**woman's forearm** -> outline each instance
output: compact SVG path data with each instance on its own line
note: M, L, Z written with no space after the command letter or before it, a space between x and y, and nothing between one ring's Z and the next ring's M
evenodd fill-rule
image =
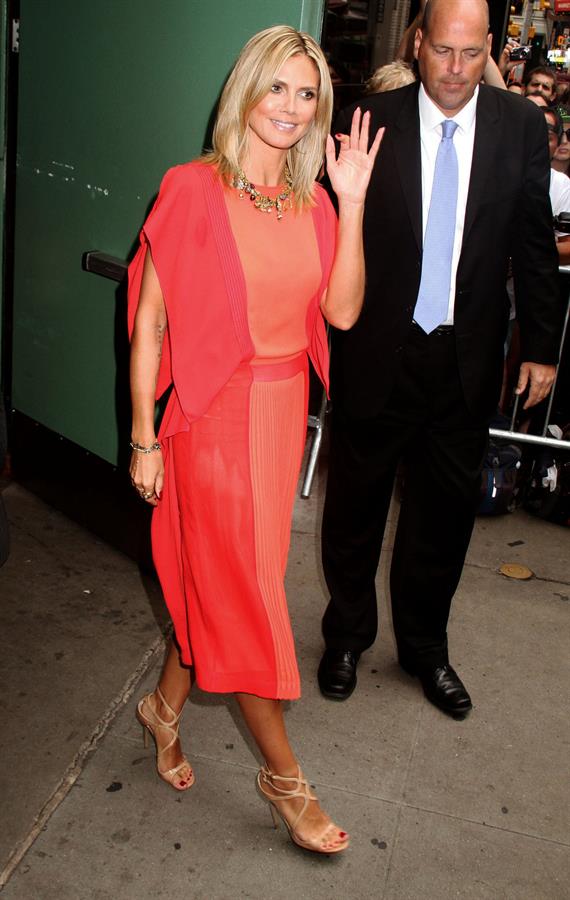
M385 129L379 128L369 146L370 109L363 113L358 106L353 113L349 134L340 133L336 135L339 147L338 159L336 158L334 141L329 134L326 144L326 159L329 178L338 199L339 216L336 251L327 291L321 302L321 309L326 319L334 326L343 330L349 330L357 320L361 310L364 296L365 276L363 245L363 220L365 199L372 172Z
M491 56L489 56L484 72L483 79L484 83L504 90L507 89L503 76L499 68Z
M343 202L339 200L339 219L336 251L327 291L321 304L323 315L330 324L342 330L347 330L353 326L361 311L364 296L365 276L362 230L364 203Z
M135 324L132 342L130 372L132 412L132 426L131 439L147 447L155 441L154 415L155 409L155 396L164 331L158 323L143 322Z

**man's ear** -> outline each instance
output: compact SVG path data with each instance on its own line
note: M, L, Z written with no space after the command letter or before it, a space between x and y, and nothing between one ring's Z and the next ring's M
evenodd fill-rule
M418 28L415 33L414 42L414 59L418 60L419 49L423 39L423 33L421 28Z
M487 46L488 54L490 55L491 53L493 36L490 32L487 37Z

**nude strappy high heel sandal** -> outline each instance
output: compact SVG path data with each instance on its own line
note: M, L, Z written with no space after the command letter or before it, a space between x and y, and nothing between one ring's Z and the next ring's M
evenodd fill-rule
M194 774L185 756L179 765L167 770L161 770L159 763L161 755L171 748L178 738L181 713L176 714L165 699L158 685L155 692L172 717L169 722L162 719L150 705L149 701L153 694L149 693L140 700L137 706L136 715L143 728L143 737L145 749L148 744L148 732L153 737L157 751L156 767L159 777L178 791L187 791L194 783ZM172 736L168 744L163 748L159 748L155 731L159 726L169 731ZM175 783L176 777L184 767L190 767L190 775L179 785Z
M316 796L312 793L306 780L300 768L296 777L279 776L271 773L267 766L263 766L258 773L256 781L258 789L263 798L269 805L275 828L279 827L279 818L283 821L293 842L300 847L314 852L327 854L341 852L349 846L349 839L347 834L339 830L337 826L330 820L321 833L308 841L299 836L297 828L311 801L317 801ZM289 822L278 807L276 801L283 800L290 800L296 798L302 798L304 802L300 812L294 816L293 821ZM290 783L290 789L281 787L275 781Z

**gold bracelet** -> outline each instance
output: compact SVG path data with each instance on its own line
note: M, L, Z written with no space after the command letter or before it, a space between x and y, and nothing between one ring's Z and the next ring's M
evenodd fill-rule
M130 447L135 451L141 453L148 454L155 451L161 450L161 446L160 442L156 441L148 447L145 447L140 444L136 442L130 441Z

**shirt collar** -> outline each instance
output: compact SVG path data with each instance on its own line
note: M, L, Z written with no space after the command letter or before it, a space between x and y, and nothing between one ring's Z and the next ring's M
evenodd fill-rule
M445 117L441 111L432 101L425 90L421 83L418 97L420 122L422 128L428 131L437 129L438 135L441 135L441 124ZM473 95L466 105L455 115L451 118L457 123L459 130L465 133L469 133L474 126L476 113L476 107L479 88L477 84Z

